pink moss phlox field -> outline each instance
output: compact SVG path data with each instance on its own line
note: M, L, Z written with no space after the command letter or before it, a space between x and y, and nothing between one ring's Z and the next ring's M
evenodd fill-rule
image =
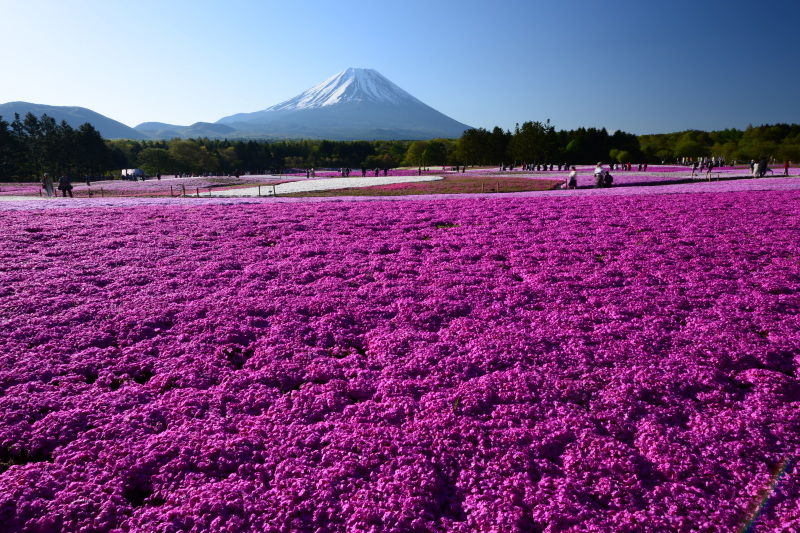
M151 177L144 181L112 180L95 182L87 186L85 182L78 180L73 181L73 194L79 198L118 197L178 197L184 192L189 196L200 195L204 196L213 195L215 191L258 185L276 185L284 182L341 177L341 172L332 170L318 170L314 178L306 178L305 172L290 173L279 175L242 175L237 178L233 176L189 177L179 178L166 174L161 181ZM703 183L707 178L706 172L697 172L693 178L690 167L678 165L651 165L646 172L635 170L629 171L613 170L614 187L694 182ZM425 175L445 176L457 174L461 176L491 180L508 177L566 181L569 172L565 170L543 171L526 171L518 168L513 171L500 171L497 167L487 168L470 168L464 173L455 173L453 167L431 167L420 172ZM42 198L41 185L37 183L2 183L0 187L0 198L22 196ZM752 180L750 170L745 166L715 168L712 174L712 183L717 183L721 180L751 181L760 182L764 180ZM592 188L595 182L593 175L594 165L579 165L578 169L578 186L583 189ZM418 169L401 168L388 170L388 176L417 176ZM777 179L782 175L778 168L766 176ZM352 172L351 178L360 177L360 169ZM796 177L797 168L790 168L790 176ZM401 185L388 186L395 189L415 186ZM375 175L373 170L367 173L368 178Z
M60 210L65 209L141 207L146 206L190 206L301 203L406 202L410 198L402 196L387 197L373 196L294 198L284 196L265 198L230 197L214 197L202 196L198 198L190 196L183 197L127 196L120 197L62 198L0 201L0 211ZM785 191L800 191L800 180L795 177L779 177L764 179L745 179L714 181L698 181L686 183L671 183L641 187L584 188L580 189L536 191L499 194L505 198L566 197L640 196L730 192ZM413 196L415 201L449 198L469 199L497 197L495 193L465 193L454 195L433 194Z
M2 211L0 264L0 516L3 532L175 532L179 531L370 532L735 531L749 518L781 464L791 464L771 495L753 531L800 530L798 459L800 444L800 296L800 199L795 191L751 191L702 194L354 202L315 202Z

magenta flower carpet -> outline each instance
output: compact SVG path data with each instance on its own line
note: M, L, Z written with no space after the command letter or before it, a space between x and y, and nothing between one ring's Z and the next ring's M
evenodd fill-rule
M0 526L5 532L385 532L531 532L800 531L798 456L800 449L800 198L796 190L349 202L194 203L37 209L32 202L0 212Z

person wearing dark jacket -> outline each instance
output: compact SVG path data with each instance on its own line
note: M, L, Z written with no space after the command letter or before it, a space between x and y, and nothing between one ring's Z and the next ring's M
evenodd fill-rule
M66 197L68 193L70 197L73 198L72 188L71 182L69 178L66 174L67 173L63 173L59 179L58 189L62 191L63 197Z

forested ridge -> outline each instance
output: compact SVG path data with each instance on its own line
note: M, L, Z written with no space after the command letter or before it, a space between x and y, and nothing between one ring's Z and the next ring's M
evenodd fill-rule
M238 171L277 172L287 168L376 168L496 165L517 166L525 164L577 164L598 162L668 163L703 158L721 159L728 162L767 158L773 161L800 161L800 125L779 124L708 132L698 130L639 136L621 131L610 133L604 128L579 128L575 130L557 130L548 122L529 121L516 126L513 131L496 127L491 130L480 128L465 131L460 138L423 141L233 140L201 138L186 140L176 139L159 141L105 140L91 124L86 123L76 129L63 121L59 123L46 115L38 117L30 113L21 118L17 114L10 123L0 116L0 181L30 181L45 173L81 176L118 175L120 169L140 168L148 173L225 174Z

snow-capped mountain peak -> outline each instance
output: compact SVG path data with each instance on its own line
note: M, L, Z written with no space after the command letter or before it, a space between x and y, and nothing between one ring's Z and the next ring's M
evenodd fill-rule
M225 125L234 129L242 136L278 138L311 138L335 140L404 139L458 138L469 127L447 116L425 104L393 83L373 69L350 68L337 74L295 97L263 110L250 113L240 113L222 118L215 123Z
M412 101L417 103L421 102L373 69L348 68L295 97L268 108L264 111L295 110L320 108L343 103L362 103L369 102L396 105L406 102Z

